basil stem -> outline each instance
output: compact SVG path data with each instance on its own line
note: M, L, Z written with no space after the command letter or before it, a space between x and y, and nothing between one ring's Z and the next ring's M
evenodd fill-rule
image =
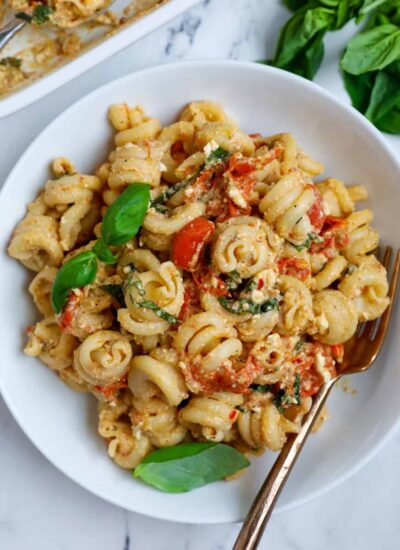
M239 298L239 300L235 300L229 299L225 297L219 297L218 300L222 307L228 311L235 314L244 314L246 313L259 314L268 312L272 310L277 310L279 307L278 299L276 298L269 299L261 303L257 303L249 299L243 298Z

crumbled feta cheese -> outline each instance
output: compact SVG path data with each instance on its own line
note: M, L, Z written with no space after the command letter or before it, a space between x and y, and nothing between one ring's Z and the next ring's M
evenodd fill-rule
M316 369L323 379L324 383L328 382L331 378L331 375L329 371L326 367L326 359L321 352L317 352L315 358L315 363Z
M229 184L228 191L228 195L231 199L237 206L241 208L245 208L248 206L247 202L243 196L239 189L230 182Z
M209 157L213 151L217 150L219 146L217 142L214 140L212 140L206 144L203 150L207 158L208 157Z
M165 164L161 162L160 161L159 166L160 172L166 172L167 170L167 168Z

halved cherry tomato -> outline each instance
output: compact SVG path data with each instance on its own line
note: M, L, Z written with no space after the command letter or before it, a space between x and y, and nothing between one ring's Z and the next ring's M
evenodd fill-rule
M210 221L202 217L198 217L193 220L184 226L175 236L172 243L172 259L176 266L186 270L191 271L195 269L202 256L206 244L210 241L215 230L215 225Z
M320 231L323 226L325 218L325 214L323 208L323 199L321 194L315 186L311 186L314 192L315 200L307 212L311 224L317 232Z
M345 228L347 224L346 219L342 218L328 215L325 218L321 233L325 233L329 231Z
M300 375L300 392L302 396L311 396L317 393L323 384L324 381L320 373L317 371L315 362L317 352L322 353L325 359L325 367L330 373L332 377L336 376L336 371L333 353L333 346L325 346L319 343L314 342L304 344L299 355L294 358L294 362Z
M249 215L251 212L251 207L249 206L245 208L241 208L236 205L230 198L224 204L216 220L217 223L221 223L233 217L245 215Z
M304 281L311 275L311 271L307 263L304 259L292 257L286 258L280 258L278 262L278 266L280 274L293 276L297 278L302 281Z
M71 292L69 296L66 304L61 314L57 317L57 321L61 331L67 330L71 327L74 317L77 306L78 306L79 298L75 293Z
M229 290L226 283L215 274L211 268L204 266L204 267L192 273L193 280L200 290L207 292L215 296L225 296L228 294Z
M237 187L245 199L249 196L256 182L255 176L256 166L254 162L250 162L248 159L242 158L237 155L232 155L229 160L228 173L230 177L234 180Z
M331 348L332 355L335 360L340 363L343 361L344 351L344 345L342 344L335 344L330 346Z

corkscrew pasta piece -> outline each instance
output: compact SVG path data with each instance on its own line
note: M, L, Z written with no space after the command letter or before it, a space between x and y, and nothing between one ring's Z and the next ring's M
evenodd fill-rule
M170 183L175 183L181 179L176 173L177 168L182 164L193 150L194 127L192 123L184 121L179 121L168 126L163 129L160 134L159 138L159 142L167 144L167 147L162 158L162 163L165 167L163 174L163 178Z
M279 382L283 383L293 378L293 363L288 358L290 355L289 350L291 342L288 341L290 337L285 337L275 333L269 335L256 343L251 349L251 353L255 358L263 367L263 371L254 381L259 384L274 384Z
M34 302L38 309L45 317L53 315L53 309L51 303L51 288L57 273L57 268L53 267L44 267L34 278L31 282L28 288L29 292L32 296Z
M327 262L324 266L314 277L314 286L315 290L322 290L330 286L339 279L345 270L348 264L347 260L343 256L339 255Z
M353 271L345 275L339 286L339 290L351 300L357 312L359 321L368 321L373 320L381 316L389 304L389 300L387 296L388 292L387 272L383 265L377 260L375 256L371 255L363 258L358 261Z
M200 202L195 202L174 208L168 215L158 212L154 209L149 210L145 218L143 225L144 229L153 234L159 234L165 236L171 235L177 232L185 226L189 222L205 213L205 205Z
M59 378L68 386L73 390L80 393L87 393L90 391L88 385L74 368L73 365L65 368L58 372Z
M214 371L223 364L225 365L231 360L241 354L243 347L241 341L237 337L237 332L223 317L218 314L210 312L203 312L192 316L179 327L175 339L175 348L183 357L187 357L193 364L197 364L204 371Z
M274 255L267 241L266 234L263 227L262 221L255 217L249 216L238 216L218 225L217 233L215 239L212 250L212 262L218 272L225 273L237 271L241 277L248 278L252 276L273 264L274 259Z
M61 331L53 314L37 323L28 329L28 341L24 349L24 353L31 356L37 356L50 368L57 371L60 371L72 365L74 351L80 343L74 336L65 333Z
M281 415L270 398L254 410L239 413L237 423L238 431L243 441L253 449L262 448L266 447L272 451L277 451L281 449L286 441L287 433L298 433L301 424L292 421Z
M143 435L150 440L151 444L157 447L167 447L179 444L183 441L187 434L186 428L178 422L178 409L155 396L148 399L144 400L133 397L133 407L129 415L132 423L133 432L139 437Z
M313 307L317 332L314 336L318 341L327 344L340 344L345 342L353 336L356 330L358 319L356 310L351 300L337 290L325 290L315 294L313 300Z
M338 217L342 217L351 214L354 210L355 205L349 188L346 187L342 181L335 178L329 178L321 182L317 183L316 186L321 193L325 203L327 215ZM365 195L359 194L358 196L367 198L367 195L365 191ZM360 186L359 185L358 190L365 189Z
M228 122L229 120L222 106L218 103L210 101L196 101L188 104L181 112L179 119L181 121L191 122L196 129L200 129L208 122Z
M129 368L129 364L132 354L132 349L128 339L123 336L118 332L109 330L102 330L89 335L74 352L74 367L84 380L90 384L96 386L108 386L120 380L127 372Z
M227 122L206 122L195 134L195 145L199 150L204 149L209 142L214 142L224 149L232 153L237 152L241 152L246 156L250 156L254 153L255 149L254 143L248 135L241 130L234 124Z
M298 171L293 171L281 178L278 182L274 184L261 201L259 205L260 212L264 215L265 220L273 226L279 235L294 244L300 245L306 240L309 234L318 233L321 228L324 215L323 205L321 195L315 186L305 180L303 175Z
M108 187L103 194L104 202L108 205L112 203L121 193L127 186L136 182L147 183L153 188L159 186L160 182L162 169L161 160L164 153L165 146L155 142L139 144L128 143L119 147L110 154L110 163L108 182Z
M70 175L66 175L54 180L49 180L45 186L44 200L49 207L57 209L62 213L59 226L60 242L63 250L71 250L76 243L81 229L81 222L91 210L91 206L94 196L94 192L101 190L102 185L100 180L95 176L84 175L77 173Z
M171 318L178 315L183 303L183 283L181 274L172 262L168 261L161 264L157 270L146 271L136 274L129 279L126 285L125 295L126 307L118 310L118 319L122 327L131 334L139 336L151 336L164 333L170 326Z
M243 398L241 395L227 392L218 392L205 396L195 397L190 400L188 404L179 411L179 418L182 424L189 429L193 437L217 442L226 441L230 441L235 438L232 428L238 417L239 413L236 407L243 403Z
M142 435L140 438L135 437L132 430L132 425L128 415L132 409L131 396L125 393L114 402L108 403L99 401L98 406L98 433L107 440L108 453L117 465L123 468L132 469L136 467L141 461L153 448L148 438Z
M28 214L18 225L13 234L8 250L10 256L20 261L24 266L33 271L39 272L47 265L52 267L61 265L63 257L63 251L59 241L58 230L58 222L49 216Z
M283 296L281 301L279 310L280 316L277 327L277 331L282 334L302 334L313 320L313 303L311 294L309 290L303 282L296 278L288 275L281 275L278 284L280 291Z
M183 377L177 366L165 361L155 359L149 355L138 356L132 358L128 379L128 386L135 397L144 400L155 395L160 391L163 397L169 405L175 406L188 397L186 385Z
M374 218L370 209L364 209L353 213L346 219L349 236L349 241L343 252L344 256L351 262L353 262L358 258L376 249L379 243L379 235L375 230L370 227L369 223Z

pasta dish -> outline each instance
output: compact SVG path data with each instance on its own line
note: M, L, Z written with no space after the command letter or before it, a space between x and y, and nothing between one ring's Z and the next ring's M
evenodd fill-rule
M297 433L317 391L340 370L345 343L354 335L360 322L379 318L388 305L387 272L374 254L380 235L370 226L373 216L369 208L355 210L355 203L368 199L363 185L345 186L340 179L320 177L325 167L304 152L291 134L245 134L216 102L198 101L185 106L177 121L164 127L139 106L112 105L108 115L115 132L115 147L93 175L80 173L67 158L54 159L51 176L14 231L7 252L36 274L28 287L41 319L27 329L26 354L37 357L74 390L94 394L98 404L98 431L116 465L135 470L144 480L163 490L185 490L233 474L247 465L247 459L239 459L236 466L225 467L223 452L232 464L236 456L282 449L288 433ZM178 483L176 463L184 459L189 466L200 453L210 452L206 481ZM169 471L149 480L149 466L160 464Z

